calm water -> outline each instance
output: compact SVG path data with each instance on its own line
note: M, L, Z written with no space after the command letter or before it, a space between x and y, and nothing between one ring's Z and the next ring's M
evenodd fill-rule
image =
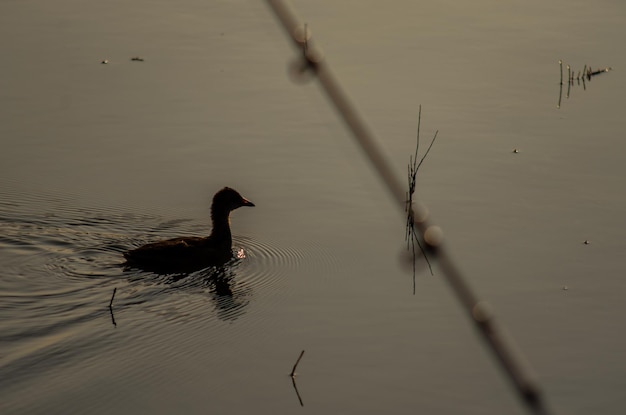
M435 276L419 273L415 282L399 261L404 249L403 219L315 84L295 85L286 74L295 54L264 3L253 1L18 1L0 3L0 263L0 413L341 413L520 414L525 412L435 268ZM555 414L622 414L626 405L623 318L626 312L624 185L626 59L621 41L626 35L626 7L620 2L523 1L434 2L347 1L293 2L402 176L414 147L418 106L422 104L422 137L440 136L421 171L417 191L445 232L450 249L479 295L490 302L534 369ZM208 207L213 193L228 184L257 204L232 214L234 245L241 255L220 272L208 269L180 278L123 269L121 252L134 246L168 237L209 233ZM613 67L612 71L564 91L559 109L559 58L575 69ZM297 386L305 406L301 406L288 374L302 349ZM107 307L116 288L112 311Z

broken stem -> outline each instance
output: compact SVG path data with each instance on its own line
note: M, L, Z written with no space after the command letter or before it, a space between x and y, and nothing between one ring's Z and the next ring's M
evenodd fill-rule
M116 286L113 291L111 299L109 304L109 308L112 308L112 304L116 293L116 288L117 290Z
M296 375L295 371L305 351L303 349L302 351L293 367L292 371L291 371L290 375L293 379Z

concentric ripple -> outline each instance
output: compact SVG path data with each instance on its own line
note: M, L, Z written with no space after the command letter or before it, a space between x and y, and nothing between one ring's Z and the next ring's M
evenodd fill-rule
M294 248L284 247L249 237L234 237L234 259L220 269L210 268L187 275L160 276L135 270L124 270L122 254L125 250L153 241L184 235L209 234L209 225L191 220L136 213L130 208L89 208L73 206L69 196L7 192L0 194L0 253L9 276L0 282L1 291L40 303L42 293L57 293L55 297L47 297L56 308L65 306L70 310L77 310L84 305L83 298L101 302L110 295L112 287L117 286L120 290L116 303L120 309L133 304L145 304L149 308L163 306L174 299L173 293L187 293L186 304L176 308L184 315L193 315L195 306L204 308L208 296L218 319L233 319L243 314L254 296L270 296L279 290L283 296L289 290L284 278L306 260L307 255ZM199 302L190 300L189 294L201 294ZM6 298L6 307L22 307Z
M268 242L259 241L250 237L239 236L235 236L233 243L236 255L243 256L241 278L251 285L261 288L271 289L280 279L284 273L294 269L305 260L305 255L301 252L293 248L280 248Z
M29 373L41 373L67 361L86 361L104 350L111 341L111 330L117 326L141 329L124 331L126 338L142 350L153 350L168 346L172 333L162 334L158 326L163 321L176 323L169 329L186 333L182 341L194 349L194 344L206 342L206 327L229 327L222 324L236 322L238 329L211 340L218 342L253 332L263 325L258 322L267 318L266 311L280 303L294 288L290 278L304 265L324 276L336 264L332 254L317 246L288 246L261 238L234 235L233 240L234 259L220 267L211 267L184 275L159 275L124 267L122 252L146 243L178 236L207 234L211 231L207 223L150 213L138 213L136 208L102 206L95 208L74 205L72 196L20 192L0 187L0 258L4 272L0 280L0 312L10 318L0 319L0 370L7 375L0 382L0 388L26 380ZM113 308L107 307L114 298Z

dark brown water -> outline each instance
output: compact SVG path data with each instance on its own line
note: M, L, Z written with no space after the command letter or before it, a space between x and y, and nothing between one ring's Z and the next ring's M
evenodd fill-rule
M295 86L286 74L294 53L264 3L251 1L87 2L4 1L0 6L0 264L0 413L8 413L399 413L468 414L526 413L438 274L417 274L415 296L412 277L398 261L404 251L403 219L314 83ZM418 106L422 104L422 137L440 135L419 176L418 193L442 228L453 255L479 294L488 301L532 365L555 413L623 414L626 338L623 334L626 208L624 155L625 61L622 42L626 9L620 2L390 2L293 2L402 176L414 147ZM134 246L164 238L209 233L208 207L213 193L228 184L257 204L233 213L234 246L242 254L223 270L206 269L181 278L123 269L121 252ZM559 109L559 58L576 69L610 67L614 70L563 91ZM301 407L288 374L302 349L306 349L296 380L305 407Z

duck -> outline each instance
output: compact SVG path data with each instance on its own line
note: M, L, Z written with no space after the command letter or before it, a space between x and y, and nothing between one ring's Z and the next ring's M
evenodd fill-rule
M175 272L183 272L197 270L213 265L221 265L232 259L232 238L230 226L230 212L243 206L254 207L254 203L241 196L239 192L229 187L224 187L214 195L211 206L212 231L208 237L198 237L194 236L174 238L151 243L142 246L125 252L126 266L133 268L138 268L146 270L166 273Z

